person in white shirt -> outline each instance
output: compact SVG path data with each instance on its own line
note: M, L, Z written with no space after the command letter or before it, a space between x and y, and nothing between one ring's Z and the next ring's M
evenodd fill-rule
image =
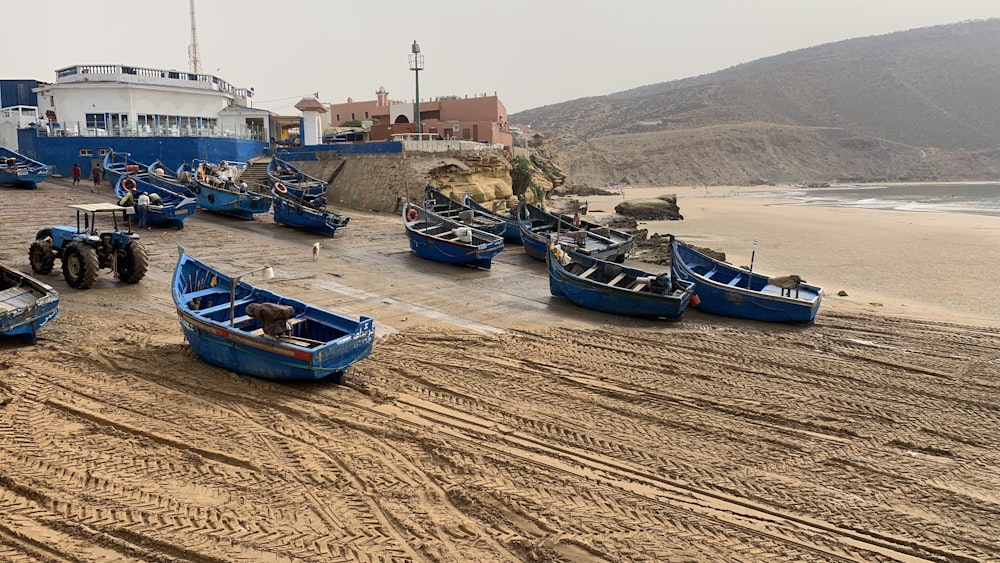
M146 192L140 192L137 200L137 204L139 219L139 228L147 228L148 210L150 203L150 199Z

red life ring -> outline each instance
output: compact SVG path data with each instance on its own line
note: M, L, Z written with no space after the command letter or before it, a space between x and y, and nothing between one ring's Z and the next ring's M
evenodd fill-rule
M127 177L123 180L122 185L124 189L130 191L136 188L136 184L135 180L129 177Z
M275 189L280 193L285 194L288 192L287 187L281 182L277 182L275 185Z
M417 210L411 207L406 211L406 217L407 221L411 222L415 222L418 218L418 214Z

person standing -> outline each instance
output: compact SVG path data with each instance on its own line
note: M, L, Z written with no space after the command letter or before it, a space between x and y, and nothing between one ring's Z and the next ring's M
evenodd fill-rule
M80 190L80 182L82 170L78 163L74 163L71 171L72 177L72 188L75 192Z
M100 193L103 172L102 168L100 164L94 163L91 174L93 181L93 187L91 190L92 193Z
M139 228L147 228L148 213L148 209L151 201L146 192L140 192L137 201Z

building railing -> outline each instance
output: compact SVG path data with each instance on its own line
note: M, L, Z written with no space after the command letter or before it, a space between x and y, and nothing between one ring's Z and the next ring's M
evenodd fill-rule
M497 149L501 150L505 147L501 144L478 143L470 141L456 140L401 140L403 151L422 152L474 151L492 149Z
M98 81L107 81L192 88L216 91L234 96L252 100L254 93L253 89L237 88L214 75L120 65L78 65L56 70L58 84Z
M73 123L52 123L34 126L37 137L157 137L161 136L178 137L206 137L235 138L262 141L267 140L261 128L243 128L235 130L224 129L220 127L156 126L142 126L122 127L118 126L98 127L88 127L86 123L77 122Z

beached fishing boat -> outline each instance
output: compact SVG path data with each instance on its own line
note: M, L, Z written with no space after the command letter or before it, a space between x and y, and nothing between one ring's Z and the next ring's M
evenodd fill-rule
M528 255L542 261L546 260L549 244L552 238L558 238L558 242L563 245L572 245L575 250L592 257L622 263L634 244L634 235L587 221L580 221L576 225L571 218L550 213L537 206L528 203L522 198L519 203L518 216L523 246Z
M413 252L424 258L442 263L468 265L483 269L490 269L492 259L504 249L504 241L501 236L477 230L456 221L437 215L418 206L414 206L404 199L402 213L407 236Z
M163 225L181 229L184 225L184 220L196 213L197 207L196 199L184 196L155 184L150 181L148 175L144 179L130 175L124 174L118 176L114 183L115 194L120 199L126 196L126 191L132 190L135 198L144 191L153 201L148 207L146 224L155 225Z
M371 354L375 337L374 320L365 316L355 319L262 289L243 282L242 278L258 272L271 273L271 268L261 268L236 276L230 276L193 258L179 246L179 257L172 280L172 295L183 332L193 352L205 362L240 374L277 381L314 380L330 377L339 383L345 370Z
M332 237L340 229L346 227L350 219L327 209L327 183L323 181L305 174L287 162L274 157L268 165L267 172L271 188L274 222Z
M820 306L822 294L822 287L801 283L797 290L785 290L773 284L774 278L737 267L715 259L677 240L671 234L671 271L676 278L694 283L694 289L699 301L697 310L724 316L761 321L807 324L813 322Z
M37 183L51 176L51 168L44 164L0 145L0 185L7 186L21 187L31 189L37 188Z
M476 229L496 235L504 236L506 229L506 221L481 213L461 202L455 200L429 184L425 189L423 205L426 210Z
M59 295L52 287L24 273L0 264L0 335L21 337L30 344L35 344L37 331L46 323L55 318L58 312Z
M272 197L267 186L258 182L249 182L241 178L246 168L246 163L222 160L217 165L200 160L194 160L191 165L193 178L190 189L195 193L199 206L208 211L231 216L246 220L252 220L255 214L266 213L272 208ZM184 170L177 172L178 177L182 177Z
M522 241L519 222L517 218L517 209L512 209L505 212L496 212L477 202L470 194L466 193L463 197L464 204L478 213L504 221L505 225L505 229L503 236L506 242L514 243L520 245Z
M580 307L619 315L676 320L682 317L692 296L694 283L673 279L669 273L657 274L584 255L569 248L550 244L547 259L551 294L555 296L563 296Z

